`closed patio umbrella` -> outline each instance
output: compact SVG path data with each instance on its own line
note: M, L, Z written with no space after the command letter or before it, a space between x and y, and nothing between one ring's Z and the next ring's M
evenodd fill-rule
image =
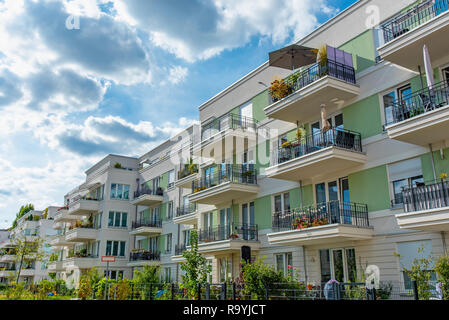
M326 105L325 104L321 104L321 115L322 131L324 132L328 131L331 127L331 126L328 120L327 119Z
M427 46L425 44L423 47L423 55L425 71L426 75L427 83L429 89L432 90L434 85L434 75L430 59L430 57Z
M316 62L318 50L313 48L293 44L275 51L269 52L269 65L278 67L286 69L294 70L299 67L312 64Z

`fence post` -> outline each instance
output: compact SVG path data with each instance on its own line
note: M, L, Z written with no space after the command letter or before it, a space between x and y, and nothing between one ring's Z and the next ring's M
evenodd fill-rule
M171 283L171 300L174 300L174 283Z
M201 283L198 283L198 300L201 300Z
M419 297L417 284L416 280L412 280L412 284L414 296L414 300L419 300Z
M210 283L207 283L206 286L206 300L210 300Z
M232 284L232 299L235 300L236 300L236 285L234 281Z

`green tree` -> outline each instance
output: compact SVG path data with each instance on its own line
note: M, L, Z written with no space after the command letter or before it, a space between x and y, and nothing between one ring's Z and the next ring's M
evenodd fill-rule
M208 276L212 270L211 266L208 264L206 258L198 252L198 234L196 230L192 230L190 237L191 249L183 252L183 257L187 260L181 264L181 269L186 273L181 276L182 283L180 287L187 290L188 298L195 298L197 295L198 284L202 284L200 285L206 284Z
M19 283L19 279L22 268L25 263L29 264L30 263L38 261L42 261L46 255L42 249L43 239L37 236L30 239L30 237L26 235L22 233L12 239L15 246L14 260L15 264L19 266L16 273L16 283Z
M437 272L438 278L438 279L441 283L442 287L441 287L443 295L443 299L448 300L449 300L449 256L445 255L438 258L435 265L435 271Z
M15 228L17 225L17 221L27 213L32 210L34 210L34 205L32 204L28 204L26 205L22 205L19 210L19 211L16 215L16 217L13 222L12 225L11 229Z
M141 298L144 299L147 292L151 283L158 283L160 278L160 268L157 266L152 266L144 265L141 270L134 270L134 275L133 280L135 291L138 292Z

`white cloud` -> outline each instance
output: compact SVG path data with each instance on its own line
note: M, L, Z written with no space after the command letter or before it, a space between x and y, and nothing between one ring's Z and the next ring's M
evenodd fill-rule
M169 76L168 81L172 83L173 84L177 84L183 82L187 77L188 73L188 69L185 67L177 66L173 66L175 67L170 68L169 72Z

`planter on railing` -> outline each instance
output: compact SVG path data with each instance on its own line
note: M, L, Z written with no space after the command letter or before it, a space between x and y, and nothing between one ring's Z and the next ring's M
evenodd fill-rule
M276 230L299 230L331 224L338 224L351 225L359 227L369 227L368 212L367 204L361 204L348 202L330 201L330 202L319 204L312 206L294 209L282 212L274 212L272 220L272 227Z
M427 87L413 92L409 96L394 101L389 105L385 107L385 126L397 123L440 108L449 104L449 85L446 80L433 85L432 89Z
M306 136L300 140L287 141L281 144L277 151L276 159L278 164L288 161L331 146L337 147L351 151L362 152L361 134L359 133L343 129L333 128L323 132L322 130Z
M405 212L413 212L432 209L447 207L449 206L449 179L441 179L439 180L426 182L412 187L407 187L403 188L402 194Z
M233 240L237 239L242 240L251 240L258 241L258 225L240 224L230 224L228 225L213 227L206 229L200 229L198 232L198 240L200 243L204 243L225 240Z
M204 176L201 178L197 179L192 182L192 192L196 193L211 187L219 185L223 183L230 182L245 184L250 184L254 185L257 184L257 173L253 164L244 165L228 164L222 164L220 165L215 165L213 168L213 172L212 176Z
M400 14L387 23L382 26L385 44L404 34L412 30L435 17L448 10L449 0L427 0L417 5L406 12Z

